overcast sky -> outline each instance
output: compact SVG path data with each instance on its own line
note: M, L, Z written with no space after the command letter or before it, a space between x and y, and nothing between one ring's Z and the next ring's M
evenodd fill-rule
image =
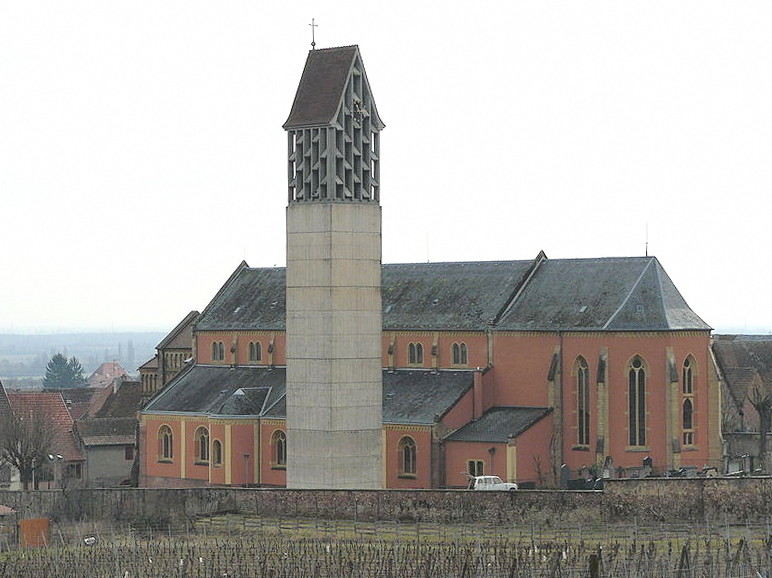
M0 332L147 329L169 331L190 309L202 310L243 258L252 266L285 265L286 137L281 125L286 120L311 42L310 20L315 17L317 49L358 43L385 129L382 135L383 262L531 259L542 249L551 258L645 255L656 255L691 307L718 332L772 333L770 246L772 167L772 2L495 1L491 2L201 1L0 0Z

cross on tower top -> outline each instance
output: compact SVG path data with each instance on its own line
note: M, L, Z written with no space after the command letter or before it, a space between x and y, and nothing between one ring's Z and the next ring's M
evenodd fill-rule
M315 50L315 28L319 26L315 24L315 20L316 19L312 18L312 22L308 25L312 28L312 40L311 47L312 45L312 50Z

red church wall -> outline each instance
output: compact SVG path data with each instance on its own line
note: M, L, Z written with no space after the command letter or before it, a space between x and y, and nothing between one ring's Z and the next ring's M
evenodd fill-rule
M532 333L497 333L494 337L494 366L486 377L493 381L495 390L495 405L548 406L549 381L548 374L556 347L562 346L563 414L563 460L574 471L608 455L613 457L615 467L640 466L643 458L650 455L656 470L661 471L672 467L667 458L668 446L666 419L670 409L666 404L666 388L670 387L670 368L668 351L672 351L679 378L685 358L691 353L697 366L694 370L694 412L695 446L680 452L681 464L702 466L707 460L709 421L707 379L709 336L708 332L626 333L599 332L578 334ZM646 363L647 395L647 419L646 446L630 447L628 443L628 365L636 354ZM581 355L587 361L589 372L590 396L590 445L582 447L578 444L575 360ZM600 457L595 454L598 436L597 373L600 354L607 350L607 375L609 438ZM681 436L681 413L679 409L674 435ZM559 371L555 391L559 395Z
M142 463L142 478L168 478L175 479L180 478L181 474L179 453L180 427L179 420L145 418L141 426L142 436L145 440L144 452L140 452ZM173 448L173 454L171 460L162 460L160 447L159 430L163 426L167 426L172 430Z
M467 423L472 419L474 410L474 392L470 389L462 398L442 419L442 423L448 428L452 430L458 429Z
M493 366L487 376L494 384L494 406L520 406L547 407L547 378L553 354L558 341L557 335L548 333L494 333Z
M538 488L550 484L551 467L550 463L549 446L545 441L550 439L554 414L549 414L516 438L516 461L517 467L516 472L516 482L520 484L524 482L534 482Z
M389 367L411 368L416 367L434 368L432 350L436 339L437 345L437 352L436 367L448 369L459 367L487 367L487 339L484 333L438 332L384 332L382 338L382 367ZM411 343L420 343L423 348L423 364L410 364L408 350ZM453 343L467 345L467 364L453 364ZM389 349L393 341L393 356L389 356Z
M483 475L499 475L505 482L507 475L507 443L455 442L447 442L446 447L446 483L449 488L466 488L468 484L468 479L465 474L468 470L468 464L470 460L483 463ZM491 455L489 450L495 447L495 452Z
M392 489L408 488L423 489L431 488L431 466L432 460L431 449L431 428L425 427L385 426L385 455L386 487ZM400 452L400 440L406 436L411 437L415 444L416 452L416 469L415 474L402 472L402 456Z

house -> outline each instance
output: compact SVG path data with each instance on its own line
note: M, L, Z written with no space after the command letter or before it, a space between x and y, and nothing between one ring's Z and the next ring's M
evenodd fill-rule
M123 379L129 376L127 373L117 362L113 361L114 362L104 362L91 374L87 380L89 387L105 387L111 385L115 379Z
M722 394L722 433L724 445L724 471L729 473L754 472L759 466L759 441L760 430L759 415L752 402L756 391L763 395L772 395L772 337L760 335L714 335L712 346L712 352L721 386ZM767 445L772 448L772 439ZM770 464L768 455L766 462Z
M39 445L40 449L34 456L32 464L33 474L32 485L42 489L52 489L82 485L84 478L84 457L79 448L73 432L74 422L61 393L53 392L11 391L6 392L11 410L17 419L25 420L34 425L26 430L34 435L41 431L48 433L30 441ZM17 471L10 489L21 489Z
M84 484L91 487L107 487L130 483L136 459L136 445L138 422L137 414L142 403L142 387L140 381L122 380L116 379L110 387L102 388L109 393L92 411L75 421L75 434L85 459L85 475Z
M687 304L656 257L549 259L542 251L532 260L380 264L380 121L356 46L310 52L288 122L288 267L253 268L242 262L196 319L190 321L192 359L149 400L140 413L140 484L151 486L240 485L310 487L354 487L421 488L466 487L467 475L495 474L508 481L541 486L558 486L563 465L573 471L602 468L619 477L646 467L654 472L721 464L720 389L710 358L711 329Z

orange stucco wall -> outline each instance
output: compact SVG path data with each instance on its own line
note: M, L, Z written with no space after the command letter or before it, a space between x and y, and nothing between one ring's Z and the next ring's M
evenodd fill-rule
M596 462L596 442L598 437L597 378L599 359L603 351L607 356L607 377L609 437L601 454L613 457L615 467L639 466L644 457L650 456L659 472L672 467L667 454L668 443L666 421L670 409L666 402L666 391L670 383L669 353L671 352L679 375L684 361L690 353L697 363L694 370L695 404L694 414L696 442L695 447L681 453L681 465L703 465L707 460L708 404L707 387L709 334L705 332L659 333L617 333L600 332L578 334L534 333L496 334L494 342L494 362L490 374L495 384L495 405L548 406L548 375L553 354L557 348L562 351L562 366L555 389L556 395L560 396L560 379L562 375L563 435L563 460L573 471ZM628 365L635 355L642 357L646 365L646 418L647 422L646 445L642 447L628 447ZM588 362L590 383L590 448L577 447L577 408L575 362L580 355ZM680 424L675 424L674 433L680 435Z
M385 426L385 462L386 488L431 488L431 432L430 428L395 426ZM399 442L405 436L412 438L416 446L416 472L414 476L402 474L400 470L401 458L399 451Z

